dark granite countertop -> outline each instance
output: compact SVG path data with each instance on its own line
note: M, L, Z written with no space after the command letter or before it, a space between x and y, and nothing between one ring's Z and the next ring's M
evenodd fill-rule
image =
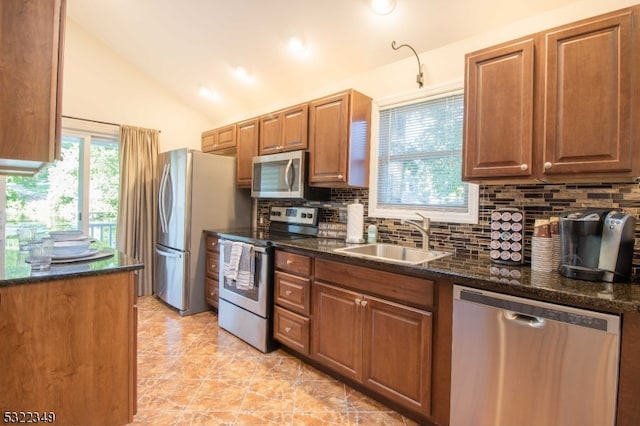
M272 240L275 247L304 252L316 256L389 271L432 279L445 278L451 279L457 284L523 297L571 306L613 313L622 313L632 311L640 311L640 283L612 283L581 281L564 277L555 272L543 273L531 270L530 265L514 266L497 264L490 261L489 257L454 255L414 266L357 258L333 250L348 246L342 240L315 238L305 238L290 240ZM208 231L216 235L215 231Z
M620 313L640 310L640 283L612 283L581 281L564 277L555 272L543 273L531 270L530 265L514 266L497 264L490 261L489 257L453 255L418 265L403 265L387 262L358 258L334 251L337 248L348 246L340 240L308 238L288 241L274 241L274 246L289 249L305 251L317 256L385 270L399 273L435 279L440 278L450 278L457 284L518 296L555 303L613 313Z
M50 270L39 272L32 272L30 264L26 262L27 253L5 247L3 242L0 242L0 286L21 285L86 276L113 273L141 269L145 266L140 262L114 249L101 249L112 252L113 256L89 261L68 263L52 264Z

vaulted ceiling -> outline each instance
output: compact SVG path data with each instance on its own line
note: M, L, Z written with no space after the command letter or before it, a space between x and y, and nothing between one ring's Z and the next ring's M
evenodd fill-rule
M322 87L330 81L342 80L371 69L413 56L409 49L392 50L390 42L407 43L421 53L523 18L576 1L570 0L398 0L395 10L387 15L375 15L364 0L68 0L68 17L188 105L209 117L213 122L272 104L279 98L290 99L315 87ZM293 35L309 45L308 57L300 58L291 54L288 44ZM218 100L206 99L199 94L200 87L207 87L218 95ZM235 75L234 70L239 66L244 68L253 82L247 82Z

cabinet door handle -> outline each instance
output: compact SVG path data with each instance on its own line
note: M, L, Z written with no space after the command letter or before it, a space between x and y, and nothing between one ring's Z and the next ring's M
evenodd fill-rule
M362 300L361 305L363 307L364 307L369 303L365 300Z
M355 299L355 301L354 301L357 306L360 306L362 303L362 299Z
M526 171L528 169L528 165L525 163L521 164L520 167L521 171Z
M341 180L345 177L341 174L340 174L336 177Z
M552 163L550 162L545 162L544 165L544 169L547 170L551 169L552 167Z

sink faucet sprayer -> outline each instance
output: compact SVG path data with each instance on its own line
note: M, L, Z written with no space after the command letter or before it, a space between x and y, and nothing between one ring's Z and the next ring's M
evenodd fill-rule
M420 216L423 220L421 225L412 220L406 219L402 219L400 224L407 224L412 226L419 230L423 237L423 250L429 250L429 242L430 220L428 217L421 214L417 212L414 213Z

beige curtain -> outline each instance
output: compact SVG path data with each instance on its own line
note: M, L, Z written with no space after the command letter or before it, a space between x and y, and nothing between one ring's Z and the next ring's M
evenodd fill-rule
M156 237L155 232L157 199L156 190L156 174L159 139L159 131L122 125L120 129L120 166L121 170L119 210L117 232L117 249L145 264L145 268L138 273L138 295L152 295L153 259Z

